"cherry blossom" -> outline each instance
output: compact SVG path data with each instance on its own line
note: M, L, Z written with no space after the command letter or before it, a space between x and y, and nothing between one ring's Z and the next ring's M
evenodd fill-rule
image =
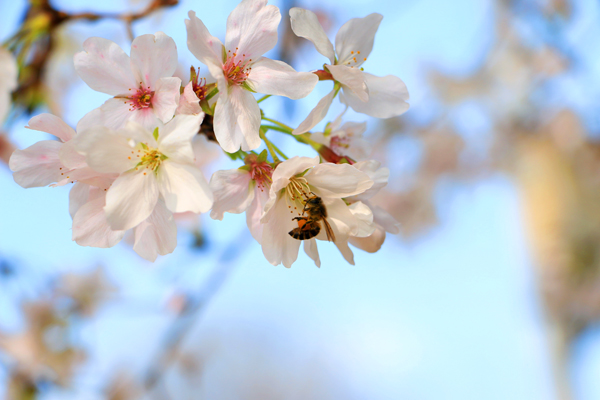
M361 136L366 130L366 122L345 122L342 126L341 122L343 113L330 124L326 128L325 132L316 132L311 135L311 139L317 142L325 145L333 151L337 156L344 157L348 157L354 160L361 160L366 158L370 152L371 148L371 144Z
M375 35L383 16L376 13L371 14L363 18L354 18L345 23L338 32L335 39L335 48L327 36L317 17L313 12L300 8L295 7L290 10L291 24L292 29L297 36L305 38L313 43L317 51L329 59L330 63L324 65L326 75L340 85L343 93L339 96L341 101L356 111L378 118L388 118L399 115L408 110L409 106L407 102L409 95L404 82L396 76L390 75L379 77L363 72L362 64L366 61L372 50ZM307 132L319 123L326 115L339 89L335 85L333 90L320 100L304 121L294 130L294 134L299 134Z
M18 69L16 61L10 52L0 47L0 124L2 123L10 108L11 101L10 94L17 86Z
M89 166L98 172L119 174L117 178L108 190L104 209L108 223L113 230L126 230L134 227L151 216L160 198L165 204L167 209L173 213L188 212L200 213L208 211L212 205L213 195L202 173L194 163L194 155L191 141L196 134L201 121L201 115L178 115L170 122L151 132L135 122L129 121L124 128L114 131L105 127L98 127L87 130L78 138L77 149L84 155Z
M237 151L240 147L244 151L256 149L260 144L259 130L261 118L260 110L252 92L283 96L293 99L303 98L312 91L318 80L317 76L311 73L297 72L286 63L262 57L262 55L273 48L277 41L277 30L281 17L278 7L267 5L267 0L244 0L229 14L224 46L219 39L211 35L204 24L193 11L189 11L189 18L186 22L189 49L195 57L207 66L212 76L216 79L219 90L214 116L214 128L217 139L224 150L231 153Z
M295 156L278 165L273 173L269 199L265 207L261 222L264 226L261 241L263 253L269 262L274 265L282 264L290 268L297 258L301 241L291 237L288 232L299 225L293 218L302 214L305 203L308 198L315 195L321 198L327 210L328 220L335 235L335 244L348 262L354 264L353 254L348 245L349 236L370 236L375 229L368 208L358 205L356 212L352 212L347 204L341 199L363 193L374 185L367 174L348 164L319 163L319 157L312 158ZM322 229L316 237L304 241L304 250L315 262L318 267L320 263L316 240L327 240L326 230Z
M173 39L161 32L139 36L133 40L130 57L115 43L109 40L97 37L88 38L83 44L84 50L74 56L75 68L78 74L91 89L114 96L100 107L101 113L87 114L82 120L78 129L83 130L98 125L102 125L115 130L123 127L127 121L132 120L149 129L156 127L159 121L165 123L172 119L179 104L181 80L173 76L178 64L176 45Z
M253 237L259 242L261 241L263 226L260 221L264 207L268 201L273 169L271 165L265 161L267 152L263 152L262 157L251 154L247 156L243 167L236 169L216 171L209 182L215 198L211 214L212 219L222 220L225 212L239 214L245 212L248 227Z

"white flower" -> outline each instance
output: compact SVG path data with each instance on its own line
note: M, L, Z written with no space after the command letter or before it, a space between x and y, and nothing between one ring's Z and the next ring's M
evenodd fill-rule
M387 184L389 176L389 168L380 168L380 162L373 160L357 162L353 166L368 175L374 183L370 189L361 194L344 199L350 204L351 211L359 218L365 213L365 208L369 209L372 216L372 220L375 226L375 230L372 234L365 237L351 237L349 241L354 246L371 253L378 251L384 242L386 237L386 232L393 234L398 234L400 230L398 221L391 215L381 207L371 204L370 199L378 193Z
M403 81L396 76L390 75L383 77L379 77L363 72L361 66L367 59L373 47L375 34L383 17L375 12L363 18L354 18L344 24L337 33L335 41L335 52L333 45L329 40L317 17L313 12L300 8L295 7L290 10L291 24L292 29L296 35L307 39L315 45L317 51L329 59L331 63L323 65L335 81L340 83L343 92L340 96L340 100L358 112L379 118L388 118L399 115L408 110L409 106L406 102L409 98L407 89ZM331 92L321 99L317 105L293 133L300 134L310 130L324 118L337 92L335 88Z
M273 173L269 199L260 222L264 224L261 242L264 255L271 264L276 265L282 263L289 268L296 260L301 241L291 237L288 233L299 225L293 218L301 215L307 198L315 195L321 198L328 214L327 220L331 227L335 236L335 244L348 262L354 264L353 255L348 245L349 236L367 236L373 233L374 227L372 223L368 224L369 210L361 209L362 213L353 213L348 205L341 199L363 193L374 184L368 175L348 164L319 164L319 157L312 158L296 156L278 165ZM316 237L304 241L304 249L319 267L320 261L315 239L327 240L326 229L322 229Z
M168 210L174 213L190 211L196 213L208 211L212 205L213 196L207 183L201 172L194 163L194 155L191 142L198 129L201 119L200 115L192 116L180 115L152 133L138 124L130 121L125 128L115 131L102 127L91 128L78 137L77 148L84 155L89 166L98 172L120 174L107 192L105 211L108 222L112 230L125 230L135 227L151 215L161 197Z
M335 121L328 125L325 132L316 132L311 135L311 139L328 147L336 154L341 157L349 157L353 160L360 160L367 157L371 150L371 144L361 136L366 130L366 122L359 123L355 122L347 122L341 125L341 114Z
M195 57L207 66L211 74L217 81L219 92L214 118L214 128L217 139L224 150L228 152L236 152L240 147L244 151L256 149L260 144L259 130L261 118L259 107L251 91L267 94L284 96L294 99L304 98L312 91L318 80L317 76L311 73L297 72L286 63L262 57L264 53L272 49L277 41L277 28L281 18L278 8L267 4L267 0L243 0L228 17L225 45L218 39L210 35L206 27L193 11L189 11L189 18L186 22L188 38L188 47Z
M178 106L180 94L181 80L173 76L178 64L176 45L173 39L159 31L154 35L150 34L139 36L133 40L130 57L115 43L109 40L97 37L87 39L83 45L85 51L76 54L74 58L76 72L92 89L114 96L103 104L100 108L103 112L84 116L77 128L81 131L97 125L101 125L114 129L122 128L129 119L149 129L153 129L159 121L165 123L172 119Z
M5 49L0 47L0 124L2 123L10 108L11 100L10 94L17 86L18 69L16 61L10 52Z
M255 155L251 154L246 158L244 167L230 170L223 170L215 172L210 181L210 186L214 194L214 203L210 214L213 219L222 220L225 212L238 214L246 211L247 225L253 237L259 242L261 241L263 226L260 221L265 206L269 198L273 169L269 163Z

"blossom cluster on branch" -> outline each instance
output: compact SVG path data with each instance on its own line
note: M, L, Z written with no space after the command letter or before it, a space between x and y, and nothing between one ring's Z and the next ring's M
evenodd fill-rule
M396 117L408 110L408 92L403 82L396 76L378 77L365 72L362 66L370 54L382 15L376 14L350 20L341 27L332 45L314 13L297 7L290 10L291 26L296 35L309 40L330 62L312 72L298 72L286 63L262 56L277 44L277 30L281 17L279 9L263 0L243 0L229 15L224 43L212 35L192 10L186 22L189 51L209 70L209 78L200 78L193 66L188 84L173 76L178 66L177 48L173 39L161 32L139 36L133 40L129 56L114 42L98 37L89 38L73 59L77 73L91 89L113 96L83 117L74 130L56 116L45 113L31 118L28 128L53 134L58 140L42 141L13 153L9 164L16 182L24 188L72 184L69 209L73 222L73 239L82 246L111 247L118 243L128 231L133 230L133 249L149 261L173 251L177 245L174 213L208 213L215 219L222 219L225 213L246 213L248 227L270 264L290 266L296 261L302 241L307 255L320 265L317 241L333 241L348 262L354 263L349 243L370 252L379 250L387 232L398 233L398 223L385 211L368 202L388 182L389 170L368 157L368 142L361 137L367 126L363 123L342 122L343 113L325 127L324 132L309 132L324 119L335 98L354 110L378 118ZM265 115L258 104L270 96L283 96L296 100L308 96L319 81L332 81L333 88L295 129ZM196 162L206 156L191 144L201 133L216 141L231 158L244 163L237 169L217 171L208 182ZM316 157L287 157L266 135L269 130L289 135L318 152ZM266 95L257 101L254 92ZM257 151L264 143L266 150Z

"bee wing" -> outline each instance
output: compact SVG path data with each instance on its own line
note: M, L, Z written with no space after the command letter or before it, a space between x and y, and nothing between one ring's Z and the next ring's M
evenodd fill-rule
M325 228L326 234L329 241L334 242L335 242L335 235L331 227L326 218L323 218L323 224Z

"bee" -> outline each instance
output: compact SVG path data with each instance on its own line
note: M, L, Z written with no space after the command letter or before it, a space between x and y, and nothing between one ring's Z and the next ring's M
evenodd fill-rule
M298 227L290 231L289 235L295 239L300 240L306 240L317 236L321 230L320 222L323 222L328 240L334 242L335 240L335 235L330 225L327 220L327 211L322 199L313 193L313 196L307 199L301 216L291 219L298 221ZM308 216L304 216L305 213Z

